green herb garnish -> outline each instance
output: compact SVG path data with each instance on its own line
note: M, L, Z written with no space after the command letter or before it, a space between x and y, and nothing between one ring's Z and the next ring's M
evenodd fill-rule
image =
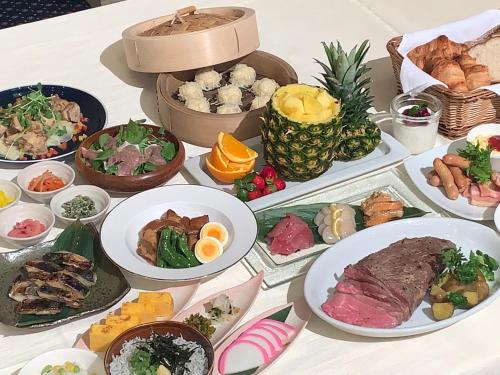
M467 298L462 295L462 294L454 292L452 292L448 294L448 300L453 304L455 308L466 308L468 304Z
M469 284L478 280L479 273L480 271L487 281L494 281L494 273L499 267L498 261L479 250L475 252L471 250L468 261L463 255L460 249L449 248L449 249L444 250L441 257L445 269L442 274L449 273L459 281L464 284Z
M465 171L466 175L475 179L479 183L487 183L491 181L492 169L490 159L491 150L489 147L485 149L480 147L479 144L473 144L468 141L466 148L458 151L458 155L470 161L470 165Z

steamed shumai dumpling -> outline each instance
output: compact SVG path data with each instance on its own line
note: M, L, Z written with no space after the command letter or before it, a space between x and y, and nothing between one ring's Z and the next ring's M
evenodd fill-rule
M252 91L256 96L265 97L270 97L275 91L279 86L275 80L268 78L262 78L262 79L255 81L255 82L252 86Z
M240 113L242 112L241 108L237 105L233 104L225 104L223 105L222 105L217 108L217 113L220 114L229 114Z
M210 113L210 105L208 101L205 97L201 97L203 98L196 98L190 99L185 101L185 107L200 112Z
M250 109L252 110L257 109L263 107L267 104L271 97L269 96L257 96L252 100Z
M239 105L241 104L242 94L240 88L232 84L221 87L218 90L217 99L220 104L230 104Z
M184 101L203 98L203 91L200 85L196 82L185 82L184 84L179 87L179 98Z
M256 73L254 69L250 67L245 64L237 64L231 72L230 75L230 82L235 85L239 87L248 87L252 85L255 81L256 77Z
M213 68L203 68L205 69L198 70L195 75L195 81L200 85L203 90L211 90L220 87L220 82L222 77L220 73L216 72Z

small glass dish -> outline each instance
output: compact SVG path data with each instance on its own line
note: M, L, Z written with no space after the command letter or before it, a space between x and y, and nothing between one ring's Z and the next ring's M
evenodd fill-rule
M413 96L407 93L396 96L391 103L391 111L393 122L393 133L396 139L401 143L413 154L421 153L434 147L437 135L439 122L442 111L442 105L439 99L429 94L423 93L419 93ZM428 115L414 115L404 114L405 110L409 110L415 106L419 106L421 110L425 111Z

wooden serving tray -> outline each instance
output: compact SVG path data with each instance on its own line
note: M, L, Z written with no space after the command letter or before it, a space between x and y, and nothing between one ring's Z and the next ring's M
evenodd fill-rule
M169 15L145 21L132 26L123 31L122 35L127 63L130 69L135 71L152 73L171 72L200 68L222 63L243 57L258 49L260 43L257 28L255 11L251 9L242 7L221 7L201 9L197 11L195 7L189 7L177 11L175 15ZM234 21L204 30L167 35L155 36L143 36L144 32L164 23L178 20L187 14L196 14L204 13L238 17Z

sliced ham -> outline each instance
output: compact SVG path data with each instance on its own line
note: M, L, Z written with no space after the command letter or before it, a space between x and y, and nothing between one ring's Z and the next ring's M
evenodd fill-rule
M481 197L487 197L496 198L494 199L500 200L500 190L493 184L478 184L479 188Z
M97 157L98 153L98 152L94 150L86 149L85 147L81 147L81 152L83 157L86 159L93 161Z
M276 254L289 255L299 250L310 248L314 245L314 240L312 231L304 221L295 215L289 213L279 222L275 226L266 236L266 240L270 247L271 253Z
M470 204L477 206L484 207L494 207L499 205L500 201L500 199L494 198L490 196L482 196L480 186L476 184L472 184L470 188L470 201L469 199Z
M153 164L157 166L165 165L166 164L166 160L162 157L161 152L161 146L154 144L153 145L149 145L144 151L144 157L145 161L151 162Z
M130 176L137 167L144 162L143 158L139 150L136 146L132 145L128 145L121 148L115 155L111 156L108 160L108 165L113 165L118 164L118 169L117 176Z

